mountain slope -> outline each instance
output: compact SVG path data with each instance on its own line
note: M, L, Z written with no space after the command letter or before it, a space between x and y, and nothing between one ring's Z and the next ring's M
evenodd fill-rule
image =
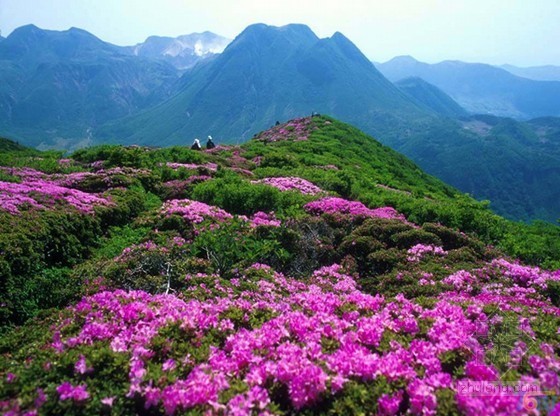
M186 75L183 88L171 99L150 111L96 132L96 137L100 140L118 136L125 143L147 143L155 137L162 143L171 144L210 134L228 141L249 139L254 133L278 121L315 111L334 115L375 132L378 125L401 124L412 117L423 117L425 113L375 70L373 66L353 44L339 32L327 39L320 39L305 25L290 25L278 28L262 25L251 25L233 41L219 57Z
M31 149L11 140L3 138L0 137L0 152L34 152L38 154L38 152L33 149Z
M170 37L150 36L142 43L127 48L129 52L136 56L141 56L154 59L160 59L169 63L178 69L183 71L190 68L200 61L211 57L222 52L231 40L207 31L200 33L195 33L179 36L175 38Z
M428 64L420 62L408 56L394 58L386 63L378 64L377 68L390 80L395 81L409 77L419 77L443 90L469 112L480 114L489 114L520 119L527 119L545 116L560 116L560 82L552 81L535 81L519 77L499 68L484 64L473 64L456 61L446 61L436 64Z
M505 380L522 388L547 384L546 394L556 394L559 371L560 273L551 267L560 264L560 228L551 225L534 227L512 223L423 172L410 161L352 127L325 116L293 120L263 132L246 144L195 152L187 147L159 148L108 146L81 150L60 161L53 153L18 159L3 167L21 182L1 182L1 190L16 206L0 201L0 353L0 410L5 414L156 415L209 414L327 415L340 414L458 414L488 416L498 413L520 416L551 408L549 400L520 405L517 394L483 395L464 391L465 386L480 386L481 381ZM510 255L516 251L539 267L526 265Z
M426 126L426 130L410 136L407 140L387 143L412 159L428 172L444 180L448 183L480 199L490 200L495 211L509 218L526 221L537 218L555 223L560 217L560 206L557 201L560 196L557 190L560 183L560 149L558 141L540 139L533 124L517 122L511 119L488 116L471 116L457 121L453 120L442 121L439 125ZM542 128L548 129L555 123L547 122Z
M85 31L73 28L62 32L42 30L31 25L16 29L0 46L0 131L5 135L19 139L32 146L51 147L74 147L91 140L91 132L94 127L107 121L133 113L158 101L160 95L165 95L166 87L177 79L176 69L167 64L127 55L124 49L104 42Z
M395 85L402 91L428 109L433 111L441 115L449 117L460 117L468 115L466 111L450 97L441 90L433 85L417 77L411 77L395 82Z

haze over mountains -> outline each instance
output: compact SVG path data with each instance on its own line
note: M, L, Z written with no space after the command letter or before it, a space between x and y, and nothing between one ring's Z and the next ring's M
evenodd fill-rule
M511 65L501 65L501 68L506 70L511 73L518 76L535 80L546 81L560 81L560 66L549 65L532 67L519 67Z
M209 42L196 45L202 37L153 38L133 47L121 47L105 43L87 32L76 29L62 32L46 31L30 26L17 29L0 46L0 133L32 146L73 148L85 144L110 142L153 145L190 144L194 137L211 134L222 142L244 141L276 122L315 112L329 114L359 127L395 149L404 153L426 170L454 186L479 198L491 200L493 209L511 218L527 220L537 218L553 221L560 217L560 143L558 118L547 117L525 122L495 116L514 112L521 119L559 115L560 100L555 92L560 83L534 81L515 76L502 69L482 65L455 63L438 66L409 61L407 65L383 64L380 69L397 82L393 84L341 33L320 40L306 25L269 26L259 24L250 26L234 39L221 54L214 54L226 41L216 35L204 35ZM484 108L483 116L468 115L477 108ZM463 84L453 80L454 67ZM409 68L420 68L424 72L416 73Z
M460 117L467 116L468 112L463 108L448 95L434 85L429 83L418 77L408 77L395 82L395 85L412 99L417 101L420 105L441 115L452 117Z

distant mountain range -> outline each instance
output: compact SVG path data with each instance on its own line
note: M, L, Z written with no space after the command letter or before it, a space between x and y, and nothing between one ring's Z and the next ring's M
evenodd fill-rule
M375 66L389 79L394 82L409 77L418 77L438 87L450 96L468 111L474 114L489 114L520 119L527 119L546 116L560 116L560 81L537 81L517 76L503 69L484 64L474 64L457 61L446 61L436 64L429 64L420 62L409 56L401 56Z
M106 43L85 31L74 29L62 32L47 31L31 26L20 28L0 43L0 134L37 147L73 148L86 144L115 143L155 145L190 144L194 138L211 134L220 142L241 142L274 123L315 112L329 114L359 127L386 144L410 157L424 169L463 191L481 199L490 199L494 210L511 218L526 220L538 218L554 221L560 217L560 146L558 119L549 116L525 122L488 115L469 115L473 110L446 88L459 82L452 79L453 71L443 72L444 86L421 74L392 84L341 32L320 40L306 25L271 26L256 24L248 27L219 54L213 54L216 37L209 35L207 46L173 48L179 41L168 38L154 38L134 47L120 47ZM557 83L526 80L494 67L457 63L435 68L457 67L457 76L464 81L464 90L471 88L481 93L485 84L489 91L508 84L517 100L528 99L516 107L518 112L526 108L552 108L540 105L545 101L536 85L546 85L553 91ZM210 58L201 59L189 69L183 69L189 55ZM434 72L432 66L415 62L412 66L426 69L427 76ZM405 75L406 66L393 65ZM184 53L185 61L175 60Z
M530 67L518 67L511 65L502 65L501 68L513 74L518 76L535 80L544 81L560 81L560 66L555 66L551 65Z
M202 60L213 56L222 52L231 40L207 31L202 33L195 33L174 38L170 37L150 36L142 43L127 48L133 55L164 60L178 69L183 70L189 69Z

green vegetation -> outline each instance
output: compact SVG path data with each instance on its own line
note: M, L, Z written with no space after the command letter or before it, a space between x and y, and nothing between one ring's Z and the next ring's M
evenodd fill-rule
M262 406L276 414L364 414L394 405L401 410L435 408L443 414L463 414L466 408L451 381L500 373L505 381L516 381L522 376L538 377L539 356L547 355L547 371L555 371L559 319L554 305L560 304L559 273L519 264L512 255L531 265L560 268L560 228L548 223L516 224L493 213L483 204L421 171L414 163L354 128L326 116L295 120L260 134L246 144L204 151L176 148L101 146L78 151L66 159L53 151L31 155L15 149L2 155L0 230L0 390L2 411L38 409L45 414L171 414L212 411L210 403L239 408L241 394L266 394ZM448 384L431 386L434 372ZM254 377L260 389L252 390L247 377ZM514 371L509 369L515 354L519 355ZM93 204L83 208L74 199Z
M84 170L94 161L103 161L104 169L122 167L148 170L147 174L125 180L127 189L106 190L116 203L114 207L97 209L94 217L63 211L24 211L19 217L1 212L2 233L0 239L3 303L1 308L3 325L23 322L43 309L63 306L84 292L75 279L95 279L95 270L71 269L86 259L110 261L126 247L146 241L150 234L145 222L160 206L160 198L168 198L169 192L163 182L186 180L194 174L213 175L212 180L185 186L182 196L220 207L233 214L251 215L259 211L274 212L282 219L306 217L301 206L315 198L296 192L281 192L270 186L252 184L246 174L235 170L241 168L253 175L250 179L280 176L294 176L306 179L328 192L359 201L371 207L392 206L416 224L440 224L450 230L460 230L479 240L527 263L552 268L560 268L560 228L549 223L537 222L531 225L509 221L491 212L486 203L478 202L422 171L407 159L352 127L327 117L313 118L309 140L268 143L259 136L237 149L228 148L212 153L197 152L181 147L157 149L106 145L80 150L72 155L73 164L63 166L57 162L62 154L55 152L39 152L21 148L7 141L0 160L4 166L31 167L47 173L69 173ZM275 264L285 264L286 248L302 237L283 235L284 244L254 249ZM224 238L210 232L201 234L194 244L195 253L201 251ZM398 260L389 250L386 254L378 253L368 260L384 267ZM299 262L306 271L318 264L309 253L299 253ZM244 251L218 261L230 266L239 262L248 253ZM104 191L104 182L89 179L78 186ZM196 169L171 169L166 162L196 164ZM12 183L20 179L2 170L0 180ZM429 243L432 238L419 235L412 240ZM218 167L215 173L205 167L214 162ZM160 227L172 229L175 225L162 223ZM224 271L227 267L218 264L215 269ZM181 266L177 270L187 270L191 266ZM319 256L336 257L325 252ZM234 152L242 156L232 158ZM378 243L363 241L367 245Z

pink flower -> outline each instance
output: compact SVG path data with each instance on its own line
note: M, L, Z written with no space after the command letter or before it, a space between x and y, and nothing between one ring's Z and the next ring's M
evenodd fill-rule
M328 214L338 214L354 216L371 217L390 219L397 219L405 222L405 217L392 208L388 207L373 209L368 208L360 202L354 201L350 201L336 197L326 197L316 201L312 201L304 206L304 209L308 212L315 215Z
M102 399L101 398L101 403L105 405L105 406L112 407L115 399L115 396L109 396L111 397L106 397Z
M271 178L266 178L251 182L258 184L264 184L275 187L281 191L285 191L296 190L303 194L310 195L315 195L323 191L318 187L312 183L304 179L296 177L273 177Z
M92 371L90 370L92 369L87 367L86 359L84 355L80 355L79 359L78 360L75 364L74 369L77 374L84 374L87 372Z
M176 364L175 360L171 359L168 359L163 363L162 368L163 371L171 371L176 368Z
M69 382L65 382L58 386L56 390L59 394L60 400L68 400L70 399L74 401L82 401L87 400L90 396L86 389L85 385L72 386Z
M208 205L204 203L187 199L182 199L180 200L172 200L165 202L161 209L161 213L167 216L174 214L179 214L186 220L194 224L201 223L207 218L213 219L220 222L234 217L225 211L217 207Z

